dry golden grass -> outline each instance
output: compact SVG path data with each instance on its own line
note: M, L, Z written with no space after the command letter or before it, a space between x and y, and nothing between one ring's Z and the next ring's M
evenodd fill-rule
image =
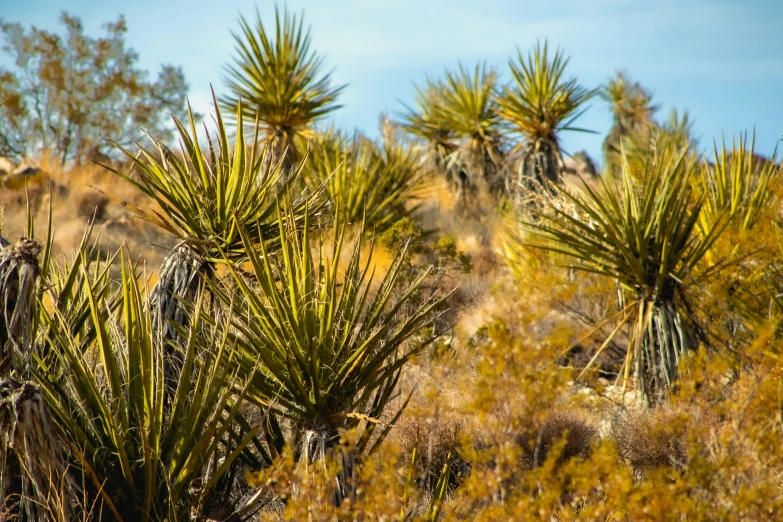
M0 204L4 209L3 234L12 242L26 234L28 205L34 219L37 233L42 237L46 229L51 204L52 222L56 232L55 255L69 254L79 243L88 224L94 219L95 230L100 232L100 240L103 252L108 252L126 243L131 252L150 267L156 268L175 241L163 234L149 224L130 216L120 204L111 201L103 195L101 191L118 199L146 207L146 199L134 188L100 166L92 164L77 166L66 170L44 159L40 164L41 172L33 176L6 178L0 186Z

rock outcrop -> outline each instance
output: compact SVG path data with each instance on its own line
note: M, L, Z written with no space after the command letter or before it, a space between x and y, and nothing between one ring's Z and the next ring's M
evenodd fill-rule
M597 170L594 162L585 150L575 152L572 156L564 158L562 167L563 173L570 174L576 174L584 178L597 176Z

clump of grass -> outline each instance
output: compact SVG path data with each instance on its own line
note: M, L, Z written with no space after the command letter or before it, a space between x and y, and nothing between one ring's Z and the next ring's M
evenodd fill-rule
M444 467L448 467L448 472L446 480L448 490L452 491L458 487L470 472L471 464L460 452L460 448L464 427L458 422L446 422L433 419L422 419L417 422L407 423L398 429L404 430L404 434L398 434L395 438L401 442L400 453L411 458L411 479L421 488L431 493L436 490Z
M526 437L535 436L535 442L531 450L530 446L525 447L525 461L529 467L538 467L548 459L553 450L558 449L556 466L560 466L567 461L574 458L585 458L590 454L591 446L597 435L595 428L580 414L571 410L556 410L549 413L533 432Z
M612 421L612 433L617 445L620 456L625 459L638 471L649 470L664 466L682 469L688 464L687 439L687 423L689 419L681 413L668 407L663 407L652 410L630 409L616 414Z

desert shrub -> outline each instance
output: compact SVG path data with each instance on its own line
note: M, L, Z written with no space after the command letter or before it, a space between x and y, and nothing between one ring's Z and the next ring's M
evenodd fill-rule
M459 289L460 277L470 273L472 269L471 256L458 249L454 236L443 236L437 239L430 239L411 218L403 218L396 222L378 237L378 244L385 248L395 256L402 256L401 280L410 283L424 277L416 292L408 298L407 308L416 308L420 302L425 302L433 296L439 294L447 294L449 298L443 301L438 309L432 311L438 316L433 326L441 332L449 330L454 324L461 310L466 304L466 297ZM436 350L447 347L440 343L434 346ZM403 294L398 292L394 300L400 300Z
M589 454L592 442L596 436L596 431L583 417L574 411L569 410L557 411L550 412L535 430L530 433L519 436L520 443L524 445L524 460L526 465L532 467L539 466L547 460L552 453L557 452L557 459L556 463L558 466L573 458L586 458ZM529 445L532 439L533 445Z
M394 441L400 441L400 452L402 456L409 456L411 463L411 478L419 488L432 492L436 490L440 480L441 470L448 468L446 482L448 491L456 489L470 472L470 463L460 454L460 433L464 428L457 422L452 423L433 419L415 419L408 421L404 419L402 424L397 425L397 431L402 433L395 434Z
M34 27L26 31L20 24L3 21L0 26L5 42L3 49L11 58L14 68L0 67L0 90L3 94L0 123L0 156L24 157L51 154L62 166L73 160L82 161L89 151L105 147L104 136L115 136L126 144L143 136L142 127L156 136L170 137L170 130L165 123L167 114L171 112L181 114L185 111L187 86L181 68L170 65L162 66L155 81L148 81L146 72L137 67L138 55L125 44L126 22L121 16L116 22L104 24L107 35L97 39L86 36L80 18L63 13L60 20L67 30L64 36Z
M95 220L96 224L105 221L106 213L106 208L109 202L107 197L99 193L94 192L90 192L83 195L80 200L76 202L77 206L76 214L87 222Z
M687 424L688 418L679 413L665 407L649 411L633 409L616 414L612 421L612 431L620 456L628 461L636 470L653 469L663 465L681 469L687 465Z

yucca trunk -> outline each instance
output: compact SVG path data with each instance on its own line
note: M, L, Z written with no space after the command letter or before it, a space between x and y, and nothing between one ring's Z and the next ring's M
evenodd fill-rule
M464 166L455 161L450 161L449 156L454 150L444 144L435 143L432 147L432 163L437 172L443 173L449 187L457 193L458 200L464 204L466 203L468 194L473 194L476 190Z
M667 391L671 389L678 377L678 365L690 350L695 349L701 336L697 327L684 315L677 302L672 299L659 303L644 300L640 300L636 341L633 347L634 353L634 374L638 382L637 386L644 401L650 406L663 400Z
M505 182L502 170L502 165L504 162L501 151L497 147L485 146L478 144L471 144L472 151L466 155L465 167L471 179L470 183L473 188L481 186L488 192L493 195L501 194L505 186Z
M36 283L39 273L38 257L42 247L36 242L22 237L13 247L3 248L0 252L0 301L3 307L2 318L0 318L0 378L10 377L14 371L26 370L29 363L29 355L31 350L33 322L36 291Z
M6 379L0 382L0 500L0 517L4 520L67 522L71 517L75 505L76 489L67 472L58 439L50 422L50 414L39 388L32 383Z
M189 315L188 304L196 303L199 299L200 294L206 286L204 281L214 273L211 265L200 255L187 246L181 245L174 249L166 258L161 265L159 278L150 293L150 300L154 337L160 344L163 355L164 373L164 381L168 391L175 390L182 367L182 361L176 347L184 342L178 330L187 331L189 327ZM210 306L211 302L207 301L203 305Z
M517 205L521 202L525 192L530 191L540 192L549 190L551 183L560 183L560 173L562 162L561 153L558 144L545 139L539 139L526 145L522 153L518 168L516 186L509 192L516 193L516 198Z
M287 181L289 173L299 162L300 156L294 142L294 131L275 130L273 136L271 136L272 148L272 161L276 163L280 161L282 173L277 183L284 185Z
M355 478L358 456L355 450L341 441L340 430L333 427L323 427L306 430L303 438L300 459L308 465L322 465L325 473L330 473L329 465L335 466L334 485L330 495L335 506L339 506L347 499L354 500L356 491Z
M0 254L0 297L4 311L0 319L0 516L2 520L69 521L75 498L50 421L50 414L39 389L35 384L22 380L29 377L29 363L32 350L37 281L40 272L38 258L42 247L35 241L22 238L13 247L5 245Z

